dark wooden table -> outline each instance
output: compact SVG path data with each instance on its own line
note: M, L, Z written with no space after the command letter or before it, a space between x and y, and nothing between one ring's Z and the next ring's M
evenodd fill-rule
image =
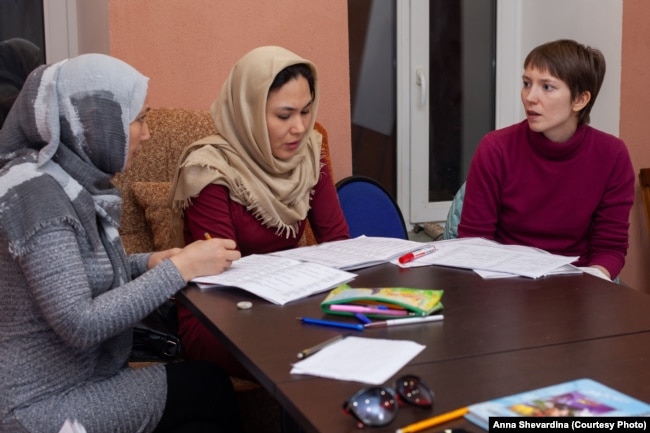
M350 284L357 287L401 286L444 290L444 321L354 332L360 336L413 340L427 347L400 372L420 373L437 393L436 405L431 412L405 406L400 412L399 419L387 429L374 431L393 431L400 426L470 403L579 377L592 377L620 390L650 401L650 392L640 383L624 376L647 375L638 359L650 360L650 308L650 295L587 275L553 276L536 279L517 278L485 280L470 271L432 266L406 269L387 264L357 271L359 276ZM341 404L345 398L362 387L362 383L331 380L290 374L290 366L299 351L346 331L341 329L301 324L296 318L302 316L331 318L319 309L325 293L280 306L272 304L240 289L211 289L204 292L190 285L178 297L226 344L262 385L270 391L306 432L334 432L357 431L353 420L342 413ZM623 367L637 340L649 349L638 353L627 370L616 371ZM240 311L235 304L243 300L253 301L253 309Z
M421 377L435 393L435 400L433 409L422 409L406 405L400 408L397 420L386 427L365 429L373 433L395 432L397 428L461 407L491 399L585 377L591 378L641 400L650 402L650 332L638 333L583 341L440 361L411 364L405 367L391 382L401 374L415 374ZM352 417L343 413L341 409L343 401L365 385L357 383L314 378L308 381L291 381L278 384L276 397L306 432L337 433L359 433ZM454 427L462 427L474 433L485 433L483 429L461 419L426 431L435 432Z

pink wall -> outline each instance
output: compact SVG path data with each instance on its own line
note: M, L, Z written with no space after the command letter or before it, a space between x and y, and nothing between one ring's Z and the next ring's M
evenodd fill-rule
M623 0L623 38L622 57L620 135L629 148L634 167L637 175L641 167L650 167L650 86L647 81L650 74L650 27L647 22L650 15L650 3L646 0ZM637 180L635 202L631 216L630 247L621 277L622 281L634 288L643 291L650 292L650 235L647 228L642 200L639 193Z
M263 1L257 0L159 0L110 0L109 8L110 54L129 63L151 78L149 97L153 107L182 107L208 110L218 93L231 67L241 56L254 47L264 45L281 45L314 62L318 66L321 88L321 101L317 120L327 128L334 174L337 180L352 173L350 130L350 102L347 15L347 0L328 0L322 1L286 0Z

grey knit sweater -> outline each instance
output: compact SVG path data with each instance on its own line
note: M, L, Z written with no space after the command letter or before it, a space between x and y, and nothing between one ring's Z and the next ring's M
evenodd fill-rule
M66 419L76 419L91 433L114 432L152 432L162 416L167 396L166 372L163 366L134 370L126 366L132 343L132 326L185 285L184 280L169 259L146 273L147 255L126 257L119 235L121 200L119 192L110 181L114 174L125 169L129 160L131 126L145 105L149 80L123 61L100 54L86 54L50 65L41 66L30 74L0 131L0 432L57 433Z
M114 432L151 432L160 420L166 400L166 377L163 365L137 369L129 368L126 364L131 347L131 327L186 284L171 261L167 260L152 270L145 272L148 255L129 256L132 277L140 277L112 290L113 272L105 250L92 251L85 239L78 238L74 229L62 222L41 228L26 245L27 253L18 261L9 255L7 243L0 237L0 432L58 432L66 418L79 420L89 433Z

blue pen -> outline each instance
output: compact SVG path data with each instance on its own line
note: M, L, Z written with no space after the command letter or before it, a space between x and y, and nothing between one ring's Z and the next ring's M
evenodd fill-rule
M365 326L362 324L357 324L342 322L318 319L314 318L302 317L298 317L303 323L334 327L358 330L363 331Z
M355 313L354 316L360 321L364 324L368 324L373 322L367 317L367 316L362 313Z

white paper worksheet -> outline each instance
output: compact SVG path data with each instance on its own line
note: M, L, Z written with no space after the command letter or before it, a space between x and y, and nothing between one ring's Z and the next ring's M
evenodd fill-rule
M327 242L311 246L307 246L270 253L270 254L308 262L316 263L340 269L353 270L388 262L392 259L422 247L424 243L397 238L377 237L370 237L363 235L352 239Z
M332 344L303 360L294 364L291 370L291 374L304 374L334 379L359 382L376 385L383 384L426 347L412 341L368 338L349 336Z
M313 263L307 263L296 260L268 255L257 255L253 254L242 258L234 262L232 266L220 274L198 277L191 280L204 290L218 286L238 287L276 304L283 305L289 302L323 292L344 283L351 281L357 275L349 272Z

